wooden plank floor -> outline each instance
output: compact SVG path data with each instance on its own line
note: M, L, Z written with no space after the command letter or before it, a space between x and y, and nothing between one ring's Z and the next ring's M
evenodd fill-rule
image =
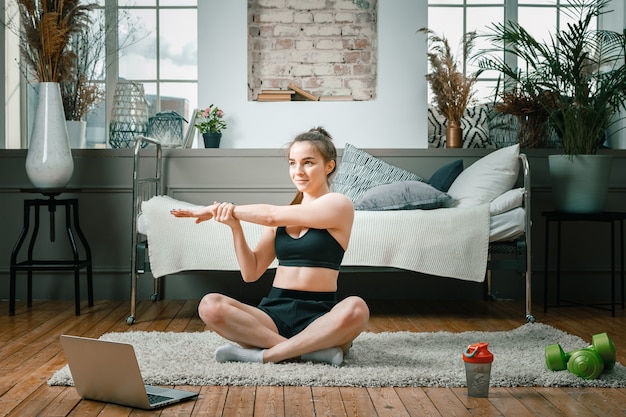
M72 387L49 387L46 380L65 363L58 336L64 333L94 337L113 331L147 330L181 332L201 331L205 328L196 313L196 301L175 300L153 302L143 301L138 304L138 319L136 325L128 326L125 322L129 307L126 301L97 301L93 308L83 307L83 315L75 317L72 302L35 302L31 310L19 302L16 316L10 318L6 313L0 316L0 416L223 416L347 416L351 417L402 416L626 416L626 389L530 388L491 388L488 399L468 398L465 388L373 388L329 387L182 387L200 392L199 399L150 412L80 399ZM406 330L420 332L427 331L510 330L524 323L522 302L509 301L487 302L368 301L372 312L369 328L373 332ZM577 335L589 342L593 334L607 331L616 345L618 362L626 363L626 316L624 310L619 310L613 319L608 312L589 308L569 308L551 309L545 315L537 305L534 311L539 321ZM0 310L8 312L8 304L0 301Z

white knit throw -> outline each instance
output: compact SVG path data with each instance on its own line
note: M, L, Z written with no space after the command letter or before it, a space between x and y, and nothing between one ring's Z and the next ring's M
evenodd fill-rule
M479 282L484 280L488 253L489 225L488 205L481 205L476 207L376 212L356 211L349 247L342 262L342 266L371 266L399 268L429 274ZM158 277L186 270L239 270L233 246L232 235L229 227L213 221L208 221L197 224L193 218L176 218L170 213L170 209L194 207L194 205L164 196L157 196L143 203L142 221L145 225L148 238L151 267L154 276ZM249 244L254 247L260 238L262 226L241 222ZM275 261L271 267L277 267Z

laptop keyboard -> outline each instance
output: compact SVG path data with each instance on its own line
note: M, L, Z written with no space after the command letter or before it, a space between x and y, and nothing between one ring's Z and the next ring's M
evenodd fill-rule
M171 397L163 396L155 394L148 394L149 403L152 404L160 403L166 401L173 399Z

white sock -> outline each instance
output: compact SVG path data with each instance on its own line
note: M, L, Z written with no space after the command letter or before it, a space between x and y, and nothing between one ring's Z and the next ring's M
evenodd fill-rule
M340 366L343 362L343 352L341 348L336 347L330 348L316 351L308 353L302 355L301 358L304 361L321 362L330 364L334 366Z
M215 357L216 361L221 363L230 361L241 362L252 362L263 363L263 349L252 349L254 348L247 349L231 344L226 344L217 348L215 352Z

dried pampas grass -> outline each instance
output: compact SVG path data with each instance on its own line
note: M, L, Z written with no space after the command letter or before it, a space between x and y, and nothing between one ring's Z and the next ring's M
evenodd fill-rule
M95 5L84 5L78 0L16 0L21 23L20 38L20 52L23 60L40 82L60 82L71 77L76 59L75 54L66 48L72 35L79 35L88 29L90 21L89 14Z
M473 87L477 80L480 71L467 76L459 70L457 62L451 50L448 40L444 37L436 35L433 31L427 28L422 28L417 31L427 35L429 48L428 57L432 72L425 76L430 85L435 98L435 103L439 111L450 121L460 121L467 106L472 102L474 94ZM470 55L476 36L476 32L471 32L463 36L463 58L467 59Z
M521 146L525 148L537 148L546 146L547 134L547 125L549 114L545 105L537 98L529 96L519 89L515 89L501 93L501 101L496 104L495 108L498 112L515 115L518 119L521 127L518 134L518 140Z

